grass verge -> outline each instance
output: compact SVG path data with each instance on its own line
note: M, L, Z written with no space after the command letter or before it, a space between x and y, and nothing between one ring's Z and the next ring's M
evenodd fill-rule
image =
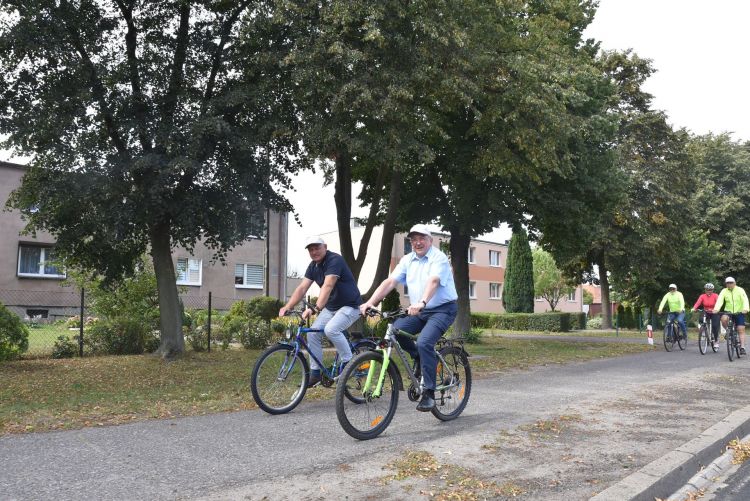
M154 356L127 356L93 357L57 360L42 359L7 362L0 365L0 434L46 431L118 424L148 419L195 415L255 408L248 386L249 374L260 351L254 350L231 349L209 353L189 352L179 360L167 363ZM581 361L647 351L648 345L587 343L546 340L524 340L491 338L478 345L468 345L474 376L486 376L512 369L524 369L535 365ZM316 388L308 391L307 400L332 399L333 389Z

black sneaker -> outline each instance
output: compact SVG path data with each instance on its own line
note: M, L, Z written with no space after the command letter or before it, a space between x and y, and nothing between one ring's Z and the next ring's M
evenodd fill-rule
M429 412L435 407L434 390L425 390L419 403L416 408L418 411L425 412Z
M740 350L740 354L742 355L746 355L746 351L744 347L741 347Z
M320 374L315 374L311 373L308 380L308 387L313 387L320 383L322 379L322 378Z

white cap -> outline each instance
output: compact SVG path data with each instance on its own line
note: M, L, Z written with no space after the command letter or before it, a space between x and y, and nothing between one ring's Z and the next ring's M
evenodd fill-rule
M735 279L733 277L729 276L725 279L725 283L735 283Z
M426 236L431 237L431 233L427 226L423 224L417 224L413 226L412 226L407 236L411 237L412 234L415 233L421 234Z
M314 235L316 236L309 236L306 238L304 248L307 249L310 245L321 244L325 244L325 242L320 236Z
M670 290L672 288L677 289L677 288L676 284L673 283L669 285Z

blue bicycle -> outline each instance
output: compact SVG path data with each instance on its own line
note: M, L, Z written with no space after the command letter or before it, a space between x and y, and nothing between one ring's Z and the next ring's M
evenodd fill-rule
M295 336L291 326L285 330L285 339L265 350L256 361L251 378L251 389L254 400L260 408L271 414L282 414L293 410L303 399L308 387L310 374L309 363L302 350L304 349L317 363L321 370L321 386L331 387L340 373L341 367L338 353L330 366L327 366L310 352L303 334L310 332L323 332L323 330L306 327L302 316L303 310L289 310L286 315L296 315L299 319ZM373 339L369 338L352 339L345 330L353 354L375 349L377 345ZM307 306L304 300L302 305Z

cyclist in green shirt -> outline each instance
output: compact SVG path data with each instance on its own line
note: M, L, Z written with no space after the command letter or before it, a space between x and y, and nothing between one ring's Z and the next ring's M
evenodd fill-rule
M677 287L674 283L669 285L669 292L665 294L658 308L658 312L660 315L663 311L665 304L667 304L669 309L667 320L668 322L673 321L676 319L685 339L687 338L685 319L685 302L682 293L677 291Z
M725 281L726 286L720 293L715 306L714 311L720 311L723 307L725 313L733 314L735 317L735 324L740 337L741 351L742 355L746 354L745 345L745 316L750 308L748 297L744 289L736 285L734 277L727 277ZM726 329L728 320L728 315L724 314L721 318L722 324Z

